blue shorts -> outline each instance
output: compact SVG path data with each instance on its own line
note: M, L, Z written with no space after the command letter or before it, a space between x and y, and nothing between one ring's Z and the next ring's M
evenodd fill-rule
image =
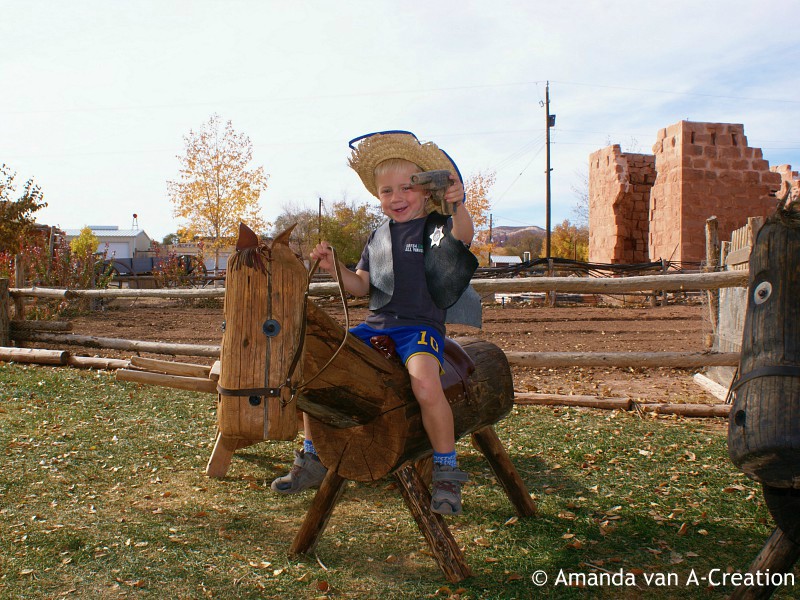
M438 361L441 373L443 373L443 362L444 340L442 335L434 328L422 326L405 326L383 329L376 329L363 323L350 329L351 333L370 346L370 337L382 335L388 336L393 340L397 354L405 365L411 357L420 354L427 354L433 356Z

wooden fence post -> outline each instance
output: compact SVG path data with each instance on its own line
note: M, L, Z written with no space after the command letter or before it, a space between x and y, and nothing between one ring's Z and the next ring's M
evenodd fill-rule
M51 226L49 229L48 250L47 267L47 272L48 278L52 271L52 265L54 253L55 243L55 227Z
M705 272L715 272L719 264L720 246L718 231L718 223L716 215L707 219L705 224L706 260ZM707 290L707 297L712 337L712 343L707 345L707 347L714 347L714 340L718 333L719 309L719 290Z
M10 310L9 293L9 280L6 278L0 278L0 346L10 346L10 319L9 314Z
M16 254L14 260L15 286L17 288L21 288L25 286L25 269L21 254ZM14 299L15 312L14 316L15 320L25 320L25 315L24 298L17 295Z
M547 293L546 299L547 297L547 306L552 307L556 307L557 291L554 290ZM550 257L548 260L547 277L554 277L554 262Z
M748 244L751 248L755 246L755 241L758 233L765 221L765 218L762 216L758 216L754 217L748 217L747 224L747 228Z

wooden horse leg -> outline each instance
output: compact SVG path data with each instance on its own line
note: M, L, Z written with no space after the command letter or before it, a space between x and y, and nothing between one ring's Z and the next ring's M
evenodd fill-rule
M754 574L758 572L763 574L790 573L794 565L800 557L800 546L789 538L780 528L776 528L750 566L748 572ZM770 598L777 587L773 585L757 586L740 585L730 596L730 600L758 600Z
M485 456L519 516L524 517L536 515L537 508L500 440L492 426L489 425L473 433L471 437L474 445Z
M428 455L415 461L414 465L421 478L422 481L426 488L430 488L432 482L433 460L433 455Z
M206 475L210 477L220 478L225 477L230 466L233 454L238 448L239 439L223 435L218 432L213 450L206 469Z
M431 497L419 474L413 465L406 465L394 474L406 504L411 512L430 547L435 559L450 583L457 583L471 576L472 574L457 543L453 537L441 515L434 513L430 510Z
M325 529L336 504L344 490L345 479L332 470L329 470L318 490L307 513L303 523L294 540L289 550L289 554L293 556L312 552Z
M218 432L213 451L206 468L206 475L210 477L219 478L225 477L230 466L233 455L235 451L245 448L260 442L262 440L250 440L225 436Z

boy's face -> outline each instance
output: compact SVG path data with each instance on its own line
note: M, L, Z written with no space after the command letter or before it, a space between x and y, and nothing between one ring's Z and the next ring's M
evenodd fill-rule
M413 164L396 168L392 169L376 177L375 181L382 211L386 216L397 222L407 222L425 216L426 192L418 187L412 186L410 182L411 175L419 171Z

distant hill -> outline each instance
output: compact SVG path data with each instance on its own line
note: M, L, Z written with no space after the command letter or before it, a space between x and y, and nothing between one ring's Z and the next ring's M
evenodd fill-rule
M519 236L525 234L531 234L544 237L546 233L545 229L537 226L497 226L492 228L492 242L498 246L505 246L510 240L512 244L514 239Z

